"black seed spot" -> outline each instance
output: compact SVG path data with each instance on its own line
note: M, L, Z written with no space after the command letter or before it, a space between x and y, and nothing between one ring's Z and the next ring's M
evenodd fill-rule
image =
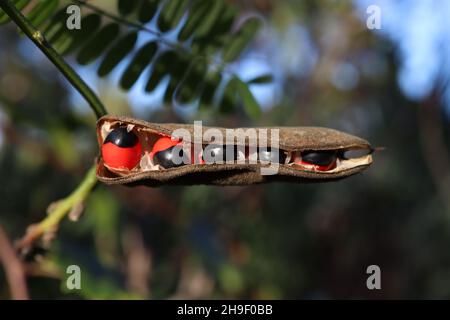
M332 150L330 151L305 151L301 152L301 155L302 161L312 164L322 166L327 166L333 163L336 159L336 152Z
M205 147L203 151L203 159L207 164L218 163L225 163L227 159L226 157L227 153L227 148L229 152L233 152L233 161L237 160L238 151L236 146L231 146L213 145L213 144ZM233 150L229 148L234 148L234 150Z
M138 138L136 134L131 131L129 133L126 127L118 127L109 133L104 142L104 144L110 142L118 146L118 147L127 148L135 146L138 142Z
M180 144L158 152L154 154L154 163L159 165L165 168L170 168L179 167L186 164L190 163L189 156L184 154L183 146Z

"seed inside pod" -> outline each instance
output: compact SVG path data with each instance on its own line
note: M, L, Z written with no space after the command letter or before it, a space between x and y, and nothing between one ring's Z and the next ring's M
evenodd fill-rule
M332 150L324 150L322 151L305 151L301 152L300 157L295 158L294 161L295 164L308 167L312 167L312 169L320 171L327 171L333 169L336 165L337 156L336 151Z
M231 160L235 162L238 158L238 149L236 146L232 146L228 145L229 146L217 145L212 144L206 146L203 151L203 157L204 163L208 164L219 163L224 163Z
M144 185L155 186L166 184L194 184L241 185L277 181L329 181L346 177L362 171L372 163L372 149L367 141L332 129L312 127L242 128L235 129L203 127L198 125L149 123L141 120L120 117L106 116L98 121L97 129L98 141L103 153L98 159L97 176L100 181L110 184ZM118 151L129 151L128 148L136 149L134 160L123 160L124 154ZM279 166L268 166L263 163L279 163ZM255 143L249 141L251 135L257 137ZM108 150L112 146L119 156ZM363 153L354 155L355 150ZM119 133L123 134L121 138L116 137ZM171 136L178 138L172 141ZM269 132L270 138L265 138Z
M185 164L190 163L188 156L184 152L182 143L178 140L173 140L169 137L160 137L156 142L153 147L152 154L152 159L154 163L159 165L164 168L172 168L181 166Z
M133 169L139 163L142 149L139 139L132 131L128 131L126 127L117 127L110 132L103 143L101 150L104 163L108 166L115 169Z

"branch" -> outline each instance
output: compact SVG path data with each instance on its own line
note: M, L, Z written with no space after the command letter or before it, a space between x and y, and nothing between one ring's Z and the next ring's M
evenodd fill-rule
M22 251L28 249L39 238L46 233L54 231L57 227L60 221L69 213L73 210L77 210L84 202L92 189L96 184L97 180L96 175L96 168L95 164L88 172L79 186L67 197L58 201L49 207L49 214L45 219L38 223L29 227L24 237L17 242L17 248Z
M7 281L9 285L11 293L11 298L17 300L25 300L29 299L28 291L26 282L24 266L17 256L11 243L6 233L0 224L0 261L3 265L5 270Z
M20 29L48 58L61 72L80 94L86 99L98 118L106 114L106 109L97 96L93 91L72 68L45 39L43 34L33 26L11 2L10 0L0 0L0 7Z

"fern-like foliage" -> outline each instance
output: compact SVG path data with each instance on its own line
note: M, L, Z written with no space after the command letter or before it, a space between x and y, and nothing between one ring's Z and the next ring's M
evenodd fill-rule
M86 65L99 61L97 72L99 77L106 77L125 59L129 61L120 77L119 86L125 90L130 90L149 67L150 71L143 90L150 93L169 75L170 79L164 97L166 103L175 102L182 105L196 103L201 107L210 106L218 103L221 111L229 111L241 105L249 116L256 117L260 114L260 109L248 86L252 84L272 81L269 75L244 83L237 75L228 73L226 66L230 63L237 60L255 35L262 22L259 18L250 17L237 27L238 15L236 8L222 0L117 0L117 14L106 12L90 3L78 0L74 1L46 0L37 1L17 0L13 3L22 11L33 25L43 31L47 41L62 55L74 54L79 65ZM81 29L69 30L66 26L68 15L65 10L70 3L83 7ZM148 41L137 47L138 38L141 33L151 34ZM8 17L0 9L0 24L8 22Z

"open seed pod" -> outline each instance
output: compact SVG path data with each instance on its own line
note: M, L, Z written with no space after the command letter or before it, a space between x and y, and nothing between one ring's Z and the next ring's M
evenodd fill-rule
M144 121L125 117L105 116L97 121L97 135L101 153L97 160L97 178L107 184L141 185L156 186L167 184L191 185L196 184L225 185L245 185L275 181L298 182L311 182L336 180L361 172L372 163L372 148L368 142L360 138L328 128L309 127L251 128L232 129L203 127L198 125L149 123Z

